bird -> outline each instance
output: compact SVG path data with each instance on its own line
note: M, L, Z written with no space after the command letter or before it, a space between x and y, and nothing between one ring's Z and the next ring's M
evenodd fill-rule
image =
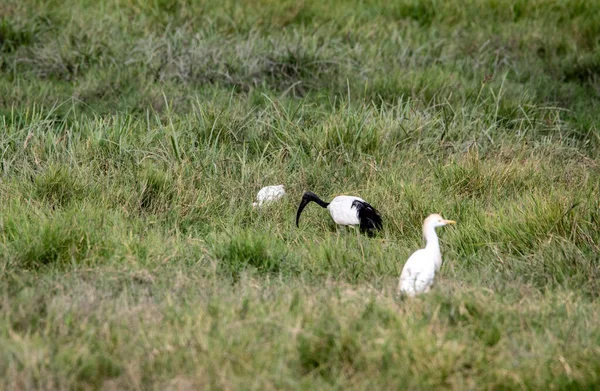
M307 204L313 201L322 207L328 209L333 220L337 225L346 226L359 226L361 231L371 234L376 229L382 229L382 220L378 211L368 203L359 197L344 195L337 196L328 203L322 200L314 193L308 191L303 194L296 216L296 224L298 228L300 216Z
M278 200L285 196L286 192L283 184L277 185L268 186L261 188L257 194L256 199L257 201L253 203L253 207L261 207L267 204Z
M423 235L426 241L425 248L417 250L408 259L403 268L400 276L398 289L399 293L409 296L415 296L429 291L434 281L435 273L439 271L442 263L441 253L438 238L435 228L451 224L456 224L455 220L444 220L440 214L431 214L424 220L423 227Z

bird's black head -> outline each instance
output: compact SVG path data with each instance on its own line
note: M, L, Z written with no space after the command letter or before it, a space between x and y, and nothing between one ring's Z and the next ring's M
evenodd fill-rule
M306 206L309 202L313 201L317 203L321 206L325 208L329 205L326 203L313 193L311 192L305 192L302 197L297 213L296 218L296 224L298 228L299 226L299 219L302 212Z

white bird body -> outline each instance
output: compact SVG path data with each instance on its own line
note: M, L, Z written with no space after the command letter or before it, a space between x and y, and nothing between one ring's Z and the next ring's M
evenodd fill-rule
M356 201L365 202L364 200L358 197L342 195L334 198L329 204L327 208L334 222L339 225L346 226L351 225L349 226L359 225L360 221L358 217L357 208L352 204Z
M424 221L423 228L423 232L427 243L425 248L418 250L411 255L405 264L400 275L398 289L400 293L410 296L415 296L419 294L428 292L433 284L436 272L440 270L442 259L438 239L435 228L449 224L455 224L454 220L445 220L438 214L432 214Z
M400 284L399 288L401 292L410 296L414 296L420 293L424 293L428 292L433 284L435 275L437 269L432 256L427 249L420 249L411 255L404 266L400 278Z
M374 230L382 228L382 221L378 211L360 197L343 195L337 196L329 203L322 200L312 192L305 192L303 196L297 212L296 221L297 227L299 224L299 219L302 212L306 205L312 201L324 208L327 208L334 222L339 225L346 226L354 226L359 225L361 230L370 233Z
M256 199L258 201L253 203L253 207L261 207L267 204L278 200L285 196L286 192L285 193L284 185L274 185L272 186L267 186L262 188L257 194Z

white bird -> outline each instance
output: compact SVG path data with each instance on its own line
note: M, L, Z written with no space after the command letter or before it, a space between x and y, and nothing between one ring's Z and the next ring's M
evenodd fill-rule
M336 197L329 203L325 202L311 192L305 192L303 196L297 212L296 220L297 228L299 225L299 219L303 210L309 202L313 201L322 207L327 208L334 222L339 225L346 226L352 226L359 225L361 231L371 233L375 229L382 229L382 220L377 210L368 203L359 197L342 195Z
M429 291L434 281L435 273L440 269L442 262L441 252L437 235L435 229L448 224L457 224L452 220L445 220L438 214L432 214L424 220L423 229L423 234L426 241L425 248L418 250L411 255L405 264L400 275L398 289L400 293L410 296L414 296Z
M282 185L276 185L263 187L257 194L256 199L258 201L253 203L253 207L262 207L262 206L280 199L285 196L286 192L285 191L283 183Z

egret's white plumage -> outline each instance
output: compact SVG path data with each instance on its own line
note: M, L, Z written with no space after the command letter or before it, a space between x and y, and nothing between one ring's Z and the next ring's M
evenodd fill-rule
M327 208L334 222L339 225L346 226L352 226L359 225L362 231L372 232L373 230L382 228L382 220L377 210L361 198L354 196L341 195L336 197L329 203L325 202L311 192L305 192L303 196L297 212L296 223L298 227L299 219L302 212L306 205L312 201L324 208Z
M263 187L257 194L256 199L258 201L253 203L253 207L262 207L262 206L280 199L285 196L286 192L285 191L283 183L282 185L276 185Z
M426 242L425 248L418 250L411 255L404 266L400 276L398 289L400 293L410 296L414 296L429 291L434 281L435 273L440 269L442 262L441 254L438 237L435 230L437 227L444 226L448 224L455 224L455 221L443 219L439 214L432 214L425 219L423 226L423 232Z

